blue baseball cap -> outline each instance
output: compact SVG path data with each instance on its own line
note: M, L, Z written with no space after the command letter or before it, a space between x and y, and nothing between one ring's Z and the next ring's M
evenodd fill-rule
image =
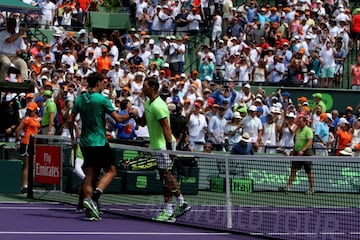
M288 97L290 96L290 93L288 92L284 92L280 95Z
M36 101L34 102L40 102L38 101L42 102L46 102L45 101L44 97L40 96L34 100Z
M173 99L173 101L171 102L175 103L179 103L180 101L180 100L179 96L174 96Z

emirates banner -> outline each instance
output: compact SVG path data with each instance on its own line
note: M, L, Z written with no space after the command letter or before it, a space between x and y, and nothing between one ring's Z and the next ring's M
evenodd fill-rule
M51 184L59 185L61 181L61 146L48 146L36 145L35 149L34 172L34 180L36 183Z

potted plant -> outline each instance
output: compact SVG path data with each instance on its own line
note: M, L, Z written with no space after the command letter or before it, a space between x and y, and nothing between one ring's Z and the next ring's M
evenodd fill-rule
M122 6L122 4L121 0L104 0L99 6L99 11L103 12L112 13L119 13Z

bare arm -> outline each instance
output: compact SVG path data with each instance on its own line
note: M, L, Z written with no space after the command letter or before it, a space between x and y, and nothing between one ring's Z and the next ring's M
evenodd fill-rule
M55 114L57 113L53 112L50 112L50 118L48 128L48 135L52 134L52 131L51 130L54 125L55 118Z
M306 152L310 147L311 149L311 147L313 143L313 139L309 139L305 146L304 147L301 152Z
M161 126L163 130L164 136L166 140L167 143L171 143L172 141L172 134L168 119L166 118L162 118L164 119L159 120Z
M27 30L28 29L24 27L20 29L19 33L12 34L12 35L5 39L5 42L8 43L12 43L16 41L19 37L23 37L22 36Z
M120 114L122 115L119 114L115 111L114 111L110 113L111 117L117 122L122 122L127 120L131 118L130 117L128 114L124 115Z
M22 120L19 125L16 129L15 131L16 135L16 141L20 140L20 133L23 128L24 128L25 125Z

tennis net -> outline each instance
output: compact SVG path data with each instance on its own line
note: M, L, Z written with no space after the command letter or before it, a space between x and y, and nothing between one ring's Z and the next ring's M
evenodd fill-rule
M265 155L243 156L224 153L170 152L178 156L173 168L174 174L179 181L185 200L192 205L192 210L177 219L175 223L187 225L268 237L276 239L359 239L360 213L359 205L360 175L360 159L352 157L290 157L278 155ZM113 155L117 168L117 175L100 199L101 207L104 212L152 219L163 207L162 187L158 173L154 168L154 156L155 152L146 147L120 144L111 144ZM35 159L33 194L34 199L57 201L76 205L78 188L81 182L73 171L73 159L69 142L62 139L47 139L48 143L42 144L37 139L35 147ZM293 161L312 161L312 172L314 176L314 193L308 192L309 188L308 176L303 169L299 170L291 188L285 192ZM49 158L53 161L57 153L61 155L61 175L49 184L39 176L40 162L50 170L46 172L47 177L53 172ZM60 148L60 153L51 148L53 146Z

